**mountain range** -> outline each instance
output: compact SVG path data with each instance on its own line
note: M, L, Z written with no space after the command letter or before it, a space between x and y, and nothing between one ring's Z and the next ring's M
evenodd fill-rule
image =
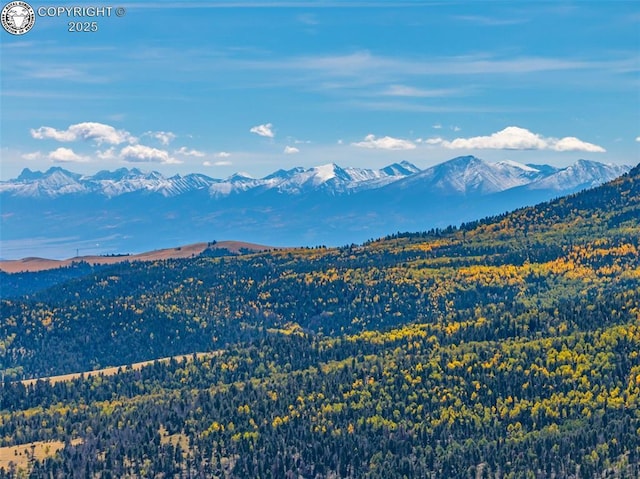
M201 174L176 175L168 178L155 171L144 172L136 168L131 169L123 168L113 171L101 171L91 176L80 175L55 166L43 173L26 168L16 179L0 183L0 193L24 197L44 197L53 198L73 194L97 194L108 198L135 192L157 193L165 197L172 197L195 191L207 191L211 197L221 197L248 192L262 192L273 190L283 194L296 195L317 191L335 195L380 188L403 179L407 180L397 185L400 189L425 188L448 195L476 193L490 194L526 185L531 189L550 189L562 192L572 189L599 185L628 171L631 167L580 160L566 168L558 168L547 165L522 164L512 161L489 163L472 156L456 158L423 171L408 161L393 164L381 169L344 168L332 163L306 169L298 167L287 170L281 169L258 180L245 173L239 172L225 179L217 179Z
M421 171L416 166L408 162L397 163L378 170L355 168L342 168L334 164L328 164L306 169L298 167L287 170L279 170L263 178L257 179L246 173L239 172L225 179L216 179L200 174L178 175L168 178L155 171L147 173L135 168L131 169L123 168L113 171L101 171L90 177L71 172L59 167L53 167L45 172L34 172L27 168L14 180L0 183L0 192L26 197L42 197L55 198L63 195L76 194L95 194L110 197L136 192L156 193L168 198L195 191L206 191L213 197L222 197L254 190L273 190L286 194L300 194L316 190L336 194L380 187Z
M333 248L286 248L243 254L247 245L236 244L238 255L228 254L232 244L205 244L176 259L177 248L139 260L93 265L89 259L48 271L0 274L0 438L0 479L30 478L343 478L394 479L417 478L562 478L619 479L640 477L640 314L640 164L623 176L601 186L508 213L437 231L395 234L370 242ZM490 188L489 172L469 183L469 192Z
M16 179L0 182L2 242L1 256L5 259L27 256L68 257L78 252L98 254L133 252L193 242L232 238L274 245L337 245L358 242L398 231L428 229L472 220L599 185L628 171L631 167L580 160L566 168L506 161L490 163L473 156L462 156L423 170L405 161L379 169L341 167L332 163L311 168L282 169L262 178L253 178L245 173L237 173L225 179L216 179L199 173L166 177L159 173L123 168L113 171L102 171L90 176L74 173L56 166L44 172L25 169Z

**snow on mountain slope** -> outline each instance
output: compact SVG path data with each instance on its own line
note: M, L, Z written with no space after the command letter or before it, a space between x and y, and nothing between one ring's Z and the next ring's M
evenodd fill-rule
M577 188L595 186L623 174L629 167L581 160L566 168L561 169L546 165L522 164L509 160L490 163L472 156L456 158L423 170L408 162L395 163L381 169L371 169L351 167L343 168L333 163L307 168L298 167L287 170L279 170L263 178L254 178L246 173L237 173L223 180L200 174L176 175L168 178L157 172L144 172L138 169L121 168L112 172L101 171L92 176L83 176L55 166L43 173L25 169L17 179L0 182L0 193L18 197L35 197L54 198L71 194L96 194L109 198L136 192L160 194L165 197L173 197L196 191L203 191L215 199L252 191L273 191L285 195L297 195L318 191L331 195L348 194L390 186L392 190L445 195L487 195L518 187L526 187L533 190L573 191Z
M170 178L166 178L157 172L144 173L137 169L127 170L123 168L112 172L101 172L91 177L85 178L89 183L95 185L94 191L101 193L109 198L127 193L141 191L161 193L164 197L169 197L195 190L207 189L215 180L201 174L191 174L184 176L177 175Z
M106 171L101 171L92 176L83 176L58 167L53 167L43 173L25 169L17 179L4 182L0 182L0 193L4 192L23 197L46 197L53 198L69 194L80 194L95 193L108 197L118 196L123 194L141 191L158 193L166 197L175 196L189 191L205 189L218 180L212 179L204 175L196 174L190 174L183 177L179 175L167 178L157 172L145 173L135 168L130 170L121 168L112 172Z
M560 169L547 165L525 165L511 160L489 163L473 156L462 156L423 170L391 185L391 189L406 190L414 190L432 194L455 195L487 195L525 186L532 189L548 189L556 191L573 191L577 188L596 186L619 176L629 170L629 166L613 165L581 160L566 168Z
M243 192L254 188L258 186L262 185L262 180L253 178L248 174L243 172L239 172L223 180L214 180L209 186L209 194L214 198L227 196L233 193Z
M510 161L491 163L469 156L454 159L423 171L408 163L393 164L381 169L343 168L331 163L315 167L279 170L263 178L251 178L248 174L238 173L225 179L215 179L195 174L166 177L159 173L126 168L84 176L54 167L43 173L26 170L15 180L0 182L0 199L2 206L0 247L5 257L42 255L43 251L57 251L63 256L78 248L99 250L101 254L153 249L158 247L224 237L251 238L266 244L282 245L345 244L382 236L395 231L417 231L469 221L547 200L589 186L602 183L627 171L628 167L581 161L566 168L532 164L524 165Z
M407 161L403 161L399 163L394 163L380 170L383 173L388 176L408 176L412 174L417 173L421 170L417 167L411 163Z
M473 156L466 156L456 158L424 170L413 175L392 186L403 189L420 188L421 190L448 195L487 194L493 193L530 183L539 173L536 169L514 162L503 162L492 164L486 162Z
M294 195L319 190L332 194L340 194L345 192L378 187L410 175L412 171L420 171L417 167L405 161L405 166L394 164L380 170L366 169L350 167L344 169L333 163L318 166L306 169L299 167L288 170L279 170L261 179L231 177L211 187L210 191L216 196L229 195L246 191L253 188L260 188L264 190L274 190L280 193Z
M41 196L56 197L71 194L86 193L91 190L83 183L81 175L67 171L59 167L53 167L43 173L41 172L34 172L26 167L16 179L5 182L0 182L0 193L5 192L21 197L37 197Z
M341 192L347 184L354 180L344 169L333 163L310 168L300 172L276 185L275 187L279 192L290 193L297 193L321 188L324 189L330 189L334 192Z
M630 170L630 166L624 165L606 164L585 160L578 160L576 163L566 168L556 171L550 175L539 179L528 185L528 188L533 190L546 189L557 191L567 191L597 186L603 183L614 179Z

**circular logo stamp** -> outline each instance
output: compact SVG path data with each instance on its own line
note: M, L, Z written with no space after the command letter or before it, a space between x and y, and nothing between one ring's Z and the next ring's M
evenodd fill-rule
M23 1L14 1L5 5L2 10L0 20L4 29L9 33L13 35L22 35L31 30L35 23L35 13L31 5Z

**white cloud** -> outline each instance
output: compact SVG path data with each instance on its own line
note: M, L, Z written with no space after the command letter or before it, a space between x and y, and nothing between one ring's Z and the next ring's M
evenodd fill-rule
M373 149L396 150L406 150L415 149L416 145L410 141L387 136L379 138L376 138L374 134L369 134L364 139L364 141L352 143L353 146Z
M442 143L445 147L453 149L511 149L518 150L545 149L548 143L540 136L520 127L508 127L500 131L489 136L482 136L467 138L457 138L450 142L444 141Z
M134 143L138 140L125 130L117 130L112 126L100 123L92 122L85 122L71 125L65 130L58 130L54 128L46 126L30 130L32 137L36 139L52 139L61 142L68 142L80 140L93 140L100 144L107 143L109 144Z
M640 142L640 136L636 137L635 141L638 142Z
M158 131L154 132L150 131L144 134L150 136L159 140L162 145L167 145L176 138L176 135L172 132Z
M605 152L605 149L597 145L585 142L574 137L565 137L560 139L549 137L545 137L520 127L511 126L488 136L481 136L466 138L457 138L451 141L439 139L434 139L431 144L440 144L445 147L451 149L493 149L516 150L539 150Z
M76 154L72 149L61 147L53 151L48 154L48 158L54 162L67 163L80 163L87 162L90 160L86 157Z
M162 150L142 145L131 145L122 149L120 153L120 158L127 162L147 162L167 164L177 164L182 163L182 161L172 158L167 151Z
M51 127L44 126L37 129L31 129L30 132L33 138L38 139L54 139L57 141L73 141L77 139L77 135L69 130L63 131L57 130Z
M258 125L251 128L249 132L254 133L260 136L271 138L274 138L275 135L272 129L273 127L272 123L268 123L266 124Z
M202 152L194 149L188 149L188 148L184 146L174 152L177 154L181 154L179 155L198 157L204 157L205 153Z
M286 146L284 149L284 153L287 154L294 154L299 153L300 150L298 148L294 147Z
M437 145L443 143L444 140L442 138L438 137L434 138L432 138L424 140L424 144L425 143L429 145Z
M23 154L21 157L26 160L34 160L41 159L42 157L42 153L39 151L36 152Z
M458 126L452 126L451 129L456 132L461 131L461 128Z
M114 147L111 147L106 150L102 151L97 151L96 154L99 159L108 160L112 160L117 158L117 155Z
M205 166L209 167L212 166L228 166L232 165L232 162L227 160L221 160L223 161L219 161L212 163L209 161L205 161L202 163L204 167Z
M606 150L600 146L582 141L575 137L566 137L556 141L551 148L556 151L574 151L597 152L605 152Z
M434 129L441 129L442 127L442 125L438 123L439 124L435 124L431 127Z
M451 95L454 91L445 89L422 89L404 85L390 85L382 94L386 96L407 97L427 98L425 97L441 97Z
M231 156L231 153L224 151L222 151L215 154L215 157L220 158L227 158Z

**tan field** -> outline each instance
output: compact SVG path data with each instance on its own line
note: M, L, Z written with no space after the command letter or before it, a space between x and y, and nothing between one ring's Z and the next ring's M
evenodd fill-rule
M117 366L79 373L75 373L32 379L19 381L26 386L34 384L39 380L47 381L53 384L59 382L71 381L80 377L90 377L102 375L107 376L118 374L119 369L123 371L129 368L134 370L138 370L157 361L160 362L168 362L172 359L179 361L185 360L189 361L193 358L193 354L187 354L178 356L168 357L140 362L129 365ZM218 355L222 351L206 352L196 353L197 358L204 358Z
M64 443L60 441L40 441L13 446L0 447L0 467L10 471L10 465L12 462L16 470L21 470L25 471L29 468L29 464L32 457L37 460L41 460L53 456L64 447ZM80 439L75 439L70 442L76 445L83 441Z
M12 260L0 261L0 270L9 273L41 271L63 267L79 262L84 262L94 265L113 264L126 261L152 261L170 259L188 258L199 255L208 247L208 243L196 243L179 247L162 249L138 254L115 256L82 256L61 260L56 260L34 257L25 258L18 260ZM236 241L221 241L210 247L220 249L225 249L237 253L241 248L256 252L273 248L267 246Z

